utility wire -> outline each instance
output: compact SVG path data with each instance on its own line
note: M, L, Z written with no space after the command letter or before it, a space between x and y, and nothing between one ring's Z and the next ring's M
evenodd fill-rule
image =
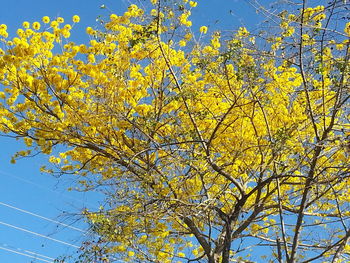
M96 207L97 206L89 202L83 202L82 200L63 194L58 191L53 190L46 187L37 183L31 181L7 172L0 170L0 175L3 175L8 176L20 181L30 184L47 192L51 192L59 196L61 196L67 199L73 200L80 203L84 205L88 204L89 205L92 207Z
M14 250L0 246L0 249L10 252L21 255L28 257L44 262L50 263L54 263L54 261L50 261L42 258L39 258L35 256L28 254L24 253Z
M15 247L12 246L7 244L2 243L1 245L0 243L0 246L5 247L8 249L16 250L21 252L24 253L31 254L33 256L44 258L47 260L51 260L54 261L55 259L51 257L46 256L38 253L34 252L28 250Z
M79 246L74 245L70 243L66 242L53 238L50 237L42 234L31 231L26 229L9 224L4 222L0 221L0 225L1 224L5 226L9 227L25 232L41 237L49 240L63 244L69 246L76 248L79 248Z
M84 233L88 233L87 232L79 228L74 227L60 222L34 213L17 207L1 202L0 201L0 205L5 206L12 209L28 214L36 217L56 224L61 225L68 228Z

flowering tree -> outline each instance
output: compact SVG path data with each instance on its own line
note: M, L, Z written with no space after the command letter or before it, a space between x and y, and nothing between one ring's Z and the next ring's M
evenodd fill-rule
M108 204L99 211L83 211L98 239L88 241L82 246L86 262L113 262L120 259L133 262L247 262L260 258L272 262L344 262L349 260L350 247L347 243L350 236L349 180L349 93L350 23L342 22L342 16L346 16L349 4L335 0L322 6L307 6L306 1L299 1L300 10L286 10L277 15L269 13L271 23L279 25L276 31L254 36L244 27L228 37L214 31L207 38L208 28L193 29L189 16L197 2L152 0L150 9L131 5L123 15L112 14L101 30L87 28L91 43L79 45L69 41L71 26L61 18L51 21L45 16L42 24L25 22L15 38L9 38L4 24L0 26L3 47L0 51L0 80L2 85L0 111L0 130L10 136L23 138L28 148L17 153L12 160L38 151L50 155L51 166L42 168L48 173L74 174L81 190L103 189ZM79 16L73 16L73 23L79 22Z

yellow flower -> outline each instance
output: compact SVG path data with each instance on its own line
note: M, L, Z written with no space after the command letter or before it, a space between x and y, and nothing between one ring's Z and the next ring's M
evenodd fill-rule
M288 18L290 21L294 21L296 18L297 17L293 14L290 14L288 17Z
M51 24L50 24L52 28L57 28L59 24L58 23L57 21L52 21Z
M197 2L193 1L189 1L191 2L189 3L191 7L196 7L197 6Z
M85 54L83 53L87 53L87 47L83 44L82 43L79 47L79 52Z
M48 16L44 16L42 19L43 23L48 24L50 22L50 18Z
M35 22L32 24L32 28L35 30L39 30L41 26L39 22Z
M70 33L69 30L68 30L64 28L61 32L62 32L62 36L65 38L69 38L70 37Z
M293 35L295 31L295 28L293 27L288 27L284 33L283 32L283 36L287 37Z
M179 42L179 46L183 47L187 45L185 44L187 44L185 40L180 40Z
M158 11L156 9L152 9L151 12L152 17L153 16L157 16L158 15Z
M75 23L79 23L80 21L80 17L78 15L74 15L72 18L72 21Z
M57 22L60 23L64 23L64 19L61 17L57 17Z
M6 38L8 37L8 32L7 34L6 30L2 29L0 29L0 36L2 36ZM9 46L11 42L9 40L8 44Z
M345 26L344 31L349 37L350 35L350 22L348 22Z
M111 22L112 21L118 19L118 16L115 14L111 14L110 17Z
M201 26L200 28L200 32L204 34L206 34L208 30L209 29L205 26Z
M24 138L24 140L25 144L29 147L32 146L33 140L30 138Z
M50 156L49 161L50 162L55 164L59 164L61 162L60 158L58 158L54 156Z
M185 40L187 41L191 40L192 36L192 34L191 33L187 33L184 37Z
M132 251L128 251L128 256L130 257L132 257L136 254Z
M191 27L192 25L192 21L186 21L186 23L184 25L188 27Z
M93 35L95 33L95 29L94 31L91 27L87 27L86 29L86 33L90 35Z
M246 37L250 34L249 33L245 27L240 27L238 31L238 36Z
M24 22L23 22L22 26L27 29L30 27L30 23L26 21Z
M336 48L337 50L341 50L345 47L344 46L341 42L340 44L336 44Z
M3 24L1 24L0 27L0 36L2 36L6 38L8 35L9 34L5 31L7 30L7 25Z
M93 54L89 54L88 57L89 64L90 63L95 63L95 56Z

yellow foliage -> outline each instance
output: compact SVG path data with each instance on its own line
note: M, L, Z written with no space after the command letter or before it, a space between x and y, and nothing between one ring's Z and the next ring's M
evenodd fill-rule
M72 26L81 21L78 15L72 17L73 25L65 24L62 16L52 20L44 15L42 22L51 26L40 29L40 22L24 22L16 36L8 40L7 25L0 25L0 36L5 48L0 49L0 114L0 130L5 133L22 137L27 146L48 155L53 168L42 171L77 174L79 187L86 191L100 185L111 185L109 200L113 200L109 209L84 213L94 230L103 238L93 249L102 249L106 245L110 254L116 253L126 260L163 262L203 256L222 258L227 228L231 231L231 244L246 237L276 245L276 241L266 236L281 236L283 226L280 215L287 215L289 221L299 218L293 230L289 223L286 240L288 249L293 241L298 251L298 236L303 218L310 215L306 230L321 225L316 219L328 216L340 221L349 199L348 175L349 151L349 109L348 84L350 77L348 49L349 23L342 30L342 37L332 40L322 37L321 22L327 17L323 6L309 7L296 14L280 14L279 32L265 41L241 26L233 36L227 37L216 31L206 40L207 26L201 26L197 32L191 30L191 10L198 5L196 1L181 1L178 8L160 8L157 1L151 0L152 9L148 11L132 4L123 15L111 14L103 28L86 27L86 32L92 40L84 44L69 42ZM321 248L322 245L304 235L303 248ZM16 157L28 156L28 151L19 151ZM336 225L337 233L344 236L345 231ZM196 41L198 35L204 40L201 44ZM255 47L262 42L265 48Z

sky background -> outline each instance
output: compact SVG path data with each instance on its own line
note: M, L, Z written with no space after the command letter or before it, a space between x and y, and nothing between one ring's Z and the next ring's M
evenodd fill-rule
M66 190L71 184L72 178L56 178L39 172L39 167L47 162L47 156L41 155L35 157L20 160L15 164L10 164L11 156L18 150L24 149L22 142L10 138L0 137L0 259L0 263L53 262L53 259L61 255L70 255L75 253L76 249L84 238L84 233L63 225L67 224L73 227L83 229L87 226L81 220L74 222L78 217L74 215L79 213L84 207L97 208L101 200L101 196L96 193L86 193L70 192ZM137 1L117 0L102 1L98 0L20 0L8 1L0 0L1 7L0 24L7 24L10 37L14 37L16 29L21 27L23 21L33 22L40 21L43 16L54 18L58 16L65 18L66 22L70 22L72 16L78 14L82 21L73 28L71 40L80 43L89 41L84 31L87 26L97 27L96 19L99 15L107 16L112 12L118 14L122 13L130 3L134 3ZM253 27L260 20L255 13L254 9L244 0L199 0L198 7L193 12L194 30L201 25L209 26L210 30L218 29L233 30L241 26ZM106 9L100 9L101 5L105 5ZM65 262L73 262L69 260Z

